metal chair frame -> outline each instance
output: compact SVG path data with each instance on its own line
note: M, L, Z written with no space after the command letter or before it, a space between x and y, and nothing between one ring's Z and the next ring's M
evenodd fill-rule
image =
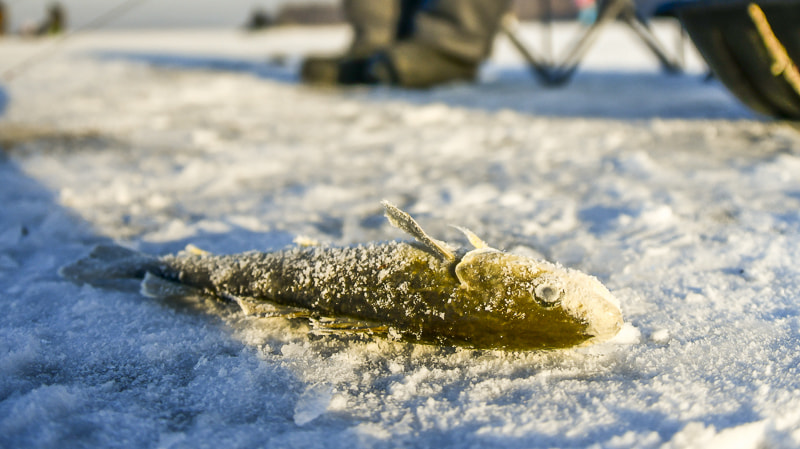
M598 18L569 45L564 57L559 60L543 56L531 50L518 35L518 23L513 14L506 15L501 25L501 30L526 61L529 67L539 81L548 86L557 86L568 82L576 71L581 61L595 41L601 30L608 24L618 19L630 27L656 57L667 72L678 73L683 71L683 55L682 51L684 38L681 31L680 46L677 56L670 55L653 33L648 25L637 12L635 0L599 0ZM550 0L540 0L543 4L545 12L545 21L549 35L544 37L548 46L552 38L550 7Z

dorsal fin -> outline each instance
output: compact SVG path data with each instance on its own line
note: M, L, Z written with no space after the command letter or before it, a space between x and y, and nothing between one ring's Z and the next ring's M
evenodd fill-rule
M294 243L300 247L306 248L307 247L320 246L320 242L317 240L311 237L303 235L298 235L293 239L293 243Z
M481 249L490 248L488 244L480 238L470 230L466 228L459 226L453 225L451 226L463 233L467 238L470 244L476 249Z
M435 253L439 255L444 259L451 262L456 260L456 253L444 242L431 238L410 215L393 205L386 200L381 202L385 209L385 215L392 225L414 237L418 241Z

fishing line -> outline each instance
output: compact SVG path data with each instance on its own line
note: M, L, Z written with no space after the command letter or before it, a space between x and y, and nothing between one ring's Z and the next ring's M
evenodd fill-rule
M27 58L4 70L0 76L0 80L6 82L10 82L30 67L48 58L60 50L66 41L81 32L100 28L110 22L122 16L127 13L135 7L147 1L148 0L128 0L115 7L97 16L93 19L85 24L73 30L66 32L50 42L50 44Z

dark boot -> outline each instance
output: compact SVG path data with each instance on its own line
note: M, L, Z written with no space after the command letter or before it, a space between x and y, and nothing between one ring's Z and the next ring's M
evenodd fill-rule
M411 40L396 44L386 51L377 55L370 60L367 70L367 79L377 84L394 85L411 88L425 88L449 82L460 81L473 81L476 76L479 63L465 61L441 52L430 46L415 40Z

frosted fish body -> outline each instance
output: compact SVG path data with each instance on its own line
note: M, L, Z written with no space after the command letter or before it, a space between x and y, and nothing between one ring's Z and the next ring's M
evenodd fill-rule
M418 242L385 242L346 247L301 247L269 253L253 252L231 255L213 255L197 251L187 251L158 258L133 253L120 259L138 275L145 271L156 277L237 301L246 313L257 310L260 304L273 304L302 310L313 316L352 320L408 340L427 343L516 350L562 348L604 341L614 336L623 324L619 305L607 289L594 277L547 262L503 252L489 247L469 231L463 230L476 249L468 251L453 251L447 244L430 238L408 215L391 205L385 204L390 221L416 238ZM90 257L62 270L66 276L80 279L82 272L102 273Z

